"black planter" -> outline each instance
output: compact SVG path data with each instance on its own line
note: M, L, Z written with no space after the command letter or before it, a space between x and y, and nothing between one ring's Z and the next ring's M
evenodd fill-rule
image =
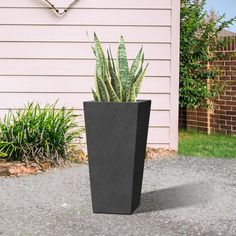
M95 213L131 214L138 206L140 202L146 146L149 120L151 101L138 101L135 103L119 103L97 102L84 102L85 119L87 143L89 160L89 166L93 211Z

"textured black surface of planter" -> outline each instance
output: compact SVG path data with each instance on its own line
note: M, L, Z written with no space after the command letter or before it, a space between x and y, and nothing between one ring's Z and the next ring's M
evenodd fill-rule
M87 144L89 161L90 180L92 199L93 213L131 214L138 206L140 202L146 146L149 120L150 112L151 100L139 101L135 103L119 103L97 102L84 102L84 106Z

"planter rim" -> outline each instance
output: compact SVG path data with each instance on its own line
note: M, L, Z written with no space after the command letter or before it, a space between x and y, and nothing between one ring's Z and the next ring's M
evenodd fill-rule
M105 104L103 103L108 104L138 104L152 101L150 100L138 100L135 102L99 102L91 100L92 101L85 101L82 103L88 103L101 104Z

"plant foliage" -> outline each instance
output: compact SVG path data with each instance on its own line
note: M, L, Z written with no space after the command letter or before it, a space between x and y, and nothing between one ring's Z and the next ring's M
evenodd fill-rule
M0 122L0 157L12 161L21 161L25 162L34 161L38 162L43 161L50 161L53 165L61 162L67 158L68 151L70 151L76 138L80 137L84 130L78 126L76 120L78 117L72 109L67 110L64 108L60 109L56 109L56 103L52 105L47 105L42 107L38 104L30 103L22 110L16 112L10 111Z
M127 56L126 49L123 37L121 36L119 45L118 50L118 57L116 61L114 60L110 49L107 52L107 59L100 43L95 33L94 36L94 45L93 49L96 59L96 72L95 79L96 91L92 90L95 101L112 102L135 102L138 94L147 69L148 64L143 68L144 60L144 54L142 48L141 48L133 62L130 68L129 68Z
M217 66L212 62L223 57L222 53L217 52L218 49L228 43L224 38L219 36L219 33L225 28L226 28L234 22L236 18L233 18L229 20L225 20L225 15L217 16L213 10L209 13L205 10L206 0L181 0L181 27L180 50L180 107L185 108L193 108L202 107L200 108L208 107L210 101L217 97L224 86L219 80L218 77L221 72Z

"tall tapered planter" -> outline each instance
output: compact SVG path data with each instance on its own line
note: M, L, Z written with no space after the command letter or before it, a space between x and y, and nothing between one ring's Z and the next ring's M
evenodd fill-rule
M93 213L131 214L139 206L141 193L143 174L145 154L148 130L151 101L138 101L134 103L130 102L126 103L96 102L84 102L86 133L89 162L90 179L92 199Z

